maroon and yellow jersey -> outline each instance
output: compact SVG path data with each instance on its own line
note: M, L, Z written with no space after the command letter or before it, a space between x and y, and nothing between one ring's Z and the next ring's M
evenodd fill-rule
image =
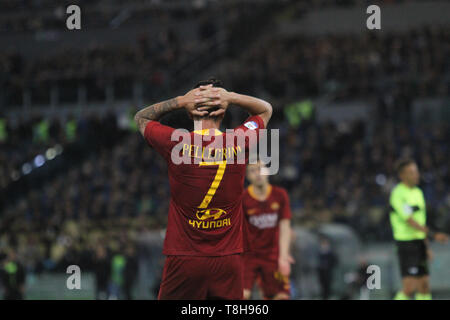
M268 195L264 201L258 200L254 194L253 190L253 186L250 185L244 193L242 201L245 219L245 233L247 249L249 255L261 257L272 260L277 260L279 252L279 221L282 219L291 219L291 214L289 197L285 189L280 187L269 185Z
M240 126L236 128L231 132L223 133L218 130L208 129L193 132L179 131L155 121L148 122L144 135L148 143L152 147L166 159L168 166L168 173L170 188L170 199L167 228L163 251L164 255L215 256L222 256L243 252L243 226L242 197L244 186L244 180L249 147L255 140L246 137L251 129L258 137L259 130L264 128L264 123L261 117L255 116L249 118ZM178 155L189 161L181 161L175 160L174 155ZM237 159L244 157L244 163L238 163Z

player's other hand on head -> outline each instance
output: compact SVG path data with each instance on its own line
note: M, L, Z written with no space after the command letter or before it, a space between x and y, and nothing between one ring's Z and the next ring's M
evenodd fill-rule
M230 92L222 88L215 87L209 86L200 86L200 91L197 95L198 97L196 101L198 107L197 110L200 111L207 111L212 108L217 109L209 114L211 116L219 116L224 114L230 103L231 97Z
M438 242L443 243L447 243L449 240L449 236L447 234L439 232L437 232L436 234L435 232L434 239Z
M183 108L192 116L199 116L199 117L207 115L208 113L209 112L205 111L198 110L198 105L196 101L198 99L200 91L202 91L202 88L207 86L203 86L198 88L193 89L189 91L184 95L180 97L180 102Z
M289 276L291 272L291 264L295 263L295 262L292 256L289 255L284 257L282 256L280 256L278 261L279 271L283 276Z

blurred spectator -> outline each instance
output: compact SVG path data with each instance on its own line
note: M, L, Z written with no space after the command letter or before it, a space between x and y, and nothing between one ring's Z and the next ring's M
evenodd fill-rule
M318 269L319 279L321 290L321 296L322 300L328 300L332 294L331 288L332 290L333 276L334 270L337 264L337 256L333 251L331 247L330 242L325 236L321 236L320 240L319 257Z
M370 298L370 290L367 285L367 282L370 275L368 272L369 263L365 260L363 258L360 262L359 260L359 266L357 272L357 276L356 283L359 293L360 300L369 300Z
M108 283L110 276L110 267L111 263L106 250L103 245L98 245L95 249L94 257L93 262L93 271L95 276L96 290L96 300L106 300L108 297Z
M132 292L133 286L138 276L138 261L134 245L128 245L126 249L126 263L125 267L124 286L124 296L126 300L133 300Z
M122 299L124 294L125 271L126 263L126 258L123 254L117 253L112 256L111 263L111 276L110 280L109 299L111 300Z
M16 254L15 250L11 248L8 252L6 259L2 263L0 271L0 276L1 282L4 292L3 299L8 300L20 300L24 299L25 295L24 289L26 275L25 270L23 266L19 261Z

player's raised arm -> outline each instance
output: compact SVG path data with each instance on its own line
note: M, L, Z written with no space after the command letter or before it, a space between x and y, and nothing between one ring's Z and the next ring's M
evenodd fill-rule
M271 104L261 99L250 96L245 95L236 93L231 93L231 97L230 102L239 106L245 109L251 116L257 115L261 117L264 122L264 126L266 127L272 115L273 110Z
M272 107L270 103L261 99L250 96L228 91L222 88L216 88L214 87L203 91L199 94L199 98L195 101L205 107L199 107L198 110L206 110L207 107L217 107L220 109L211 113L210 116L217 116L223 114L230 103L241 107L247 111L251 116L258 115L263 119L265 128L266 127L272 115Z
M168 100L151 105L137 112L134 118L142 135L144 136L145 129L147 125L150 121L159 121L162 116L174 110L180 109L182 107L180 102L180 98L176 97Z
M201 87L191 90L184 95L173 98L168 100L153 104L137 112L134 118L142 135L144 135L145 129L147 125L150 121L158 121L166 114L170 112L178 109L185 108L191 116L202 116L207 115L209 107L202 111L197 110L197 104L196 100L201 92L207 90L211 86L201 86Z

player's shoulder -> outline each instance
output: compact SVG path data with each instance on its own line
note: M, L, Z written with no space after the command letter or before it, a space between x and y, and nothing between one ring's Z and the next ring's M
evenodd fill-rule
M414 191L422 195L423 197L423 190L418 186L417 185L414 189Z
M248 130L253 131L251 130L263 129L264 127L264 122L260 116L256 115L248 117L242 124L241 124L237 127L234 129L244 129L244 127Z
M255 203L253 202L257 200L250 194L249 187L245 188L242 194L242 202L244 206L251 205L251 203Z
M396 184L391 190L389 198L389 201L392 203L399 199L399 198L403 196L403 192L402 187L400 183Z
M398 195L404 192L404 187L402 183L397 183L391 190L391 196Z
M155 121L151 120L146 124L143 134L144 132L144 137L149 138L166 138L172 134L176 129L172 127L163 124L158 121Z
M162 128L175 129L171 127L163 124L158 121L153 120L149 120L146 125L145 127L146 129L149 128L153 129L154 128Z
M253 130L257 129L261 126L257 118L249 118L245 123L244 121L243 126L249 129L249 130Z
M272 187L272 194L275 196L288 197L288 193L286 189L280 186L275 185L271 185Z
M422 189L418 186L413 187L415 188L410 188L400 182L400 183L397 184L392 188L391 193L395 193L399 194L412 191L414 192L418 192L422 193Z

